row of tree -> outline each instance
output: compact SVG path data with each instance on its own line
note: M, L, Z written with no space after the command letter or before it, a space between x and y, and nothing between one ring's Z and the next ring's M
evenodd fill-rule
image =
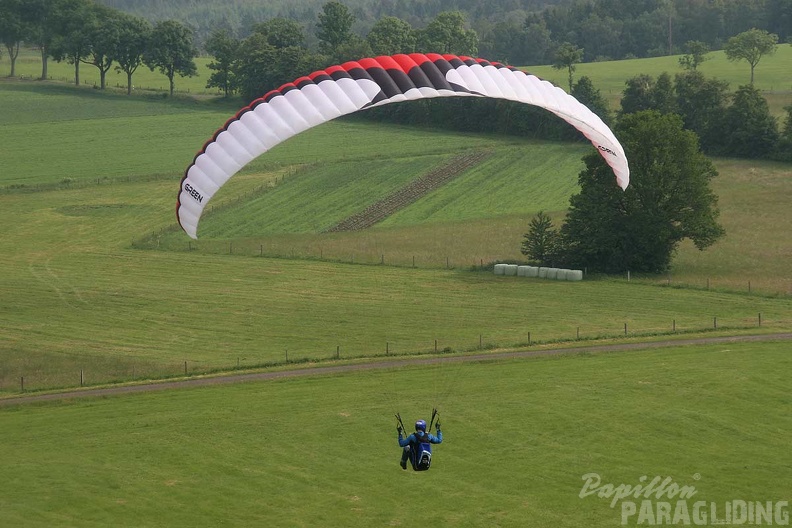
M646 110L654 110L663 114L676 114L680 116L686 129L693 131L698 135L703 150L709 154L748 158L770 158L792 161L792 105L786 108L787 114L783 128L771 114L766 100L752 84L741 86L732 95L728 91L728 84L719 80L706 78L698 70L677 74L673 80L666 72L655 78L648 75L639 75L628 80L621 102L621 113L626 114Z
M127 75L127 91L131 94L133 74L143 65L161 71L170 80L170 94L174 93L174 76L192 76L198 71L193 60L197 54L191 29L179 22L172 20L158 22L152 26L147 20L96 3L92 0L0 0L0 38L11 61L11 76L15 76L15 64L23 41L40 49L42 61L41 79L47 79L48 58L74 64L76 85L80 83L80 64L96 67L100 74L100 88L104 89L107 72L112 68Z
M271 89L321 67L369 56L417 52L434 52L476 55L478 40L475 32L467 28L464 16L458 12L441 12L425 28L417 30L405 21L395 17L384 17L377 21L364 38L352 31L356 18L343 3L332 1L323 5L314 28L318 43L316 50L305 46L306 36L302 25L292 19L276 18L254 25L250 36L241 40L236 38L227 30L215 30L206 41L206 51L215 58L209 65L213 72L207 86L221 88L227 95L237 90L247 102Z
M523 19L504 20L483 33L481 49L490 57L518 64L547 64L560 43L567 42L585 50L583 61L591 61L680 54L686 41L701 41L714 50L722 48L730 37L753 28L762 29L779 36L782 43L792 36L792 0L651 0L574 0L528 15Z
M585 61L609 58L642 57L682 52L682 44L690 40L700 40L714 49L720 49L729 37L754 27L778 34L783 42L792 35L792 0L459 0L343 0L357 20L353 29L360 35L365 35L380 18L395 15L417 28L425 27L442 11L461 11L479 36L481 54L489 58L520 65L547 64L560 43L571 42L586 51ZM218 3L207 0L180 2L161 0L101 0L106 4L156 19L176 18L195 28L202 43L213 29L223 28L242 39L252 33L251 22L280 17L296 20L308 29L309 46L313 47L314 24L321 0L273 0L266 2L251 0Z

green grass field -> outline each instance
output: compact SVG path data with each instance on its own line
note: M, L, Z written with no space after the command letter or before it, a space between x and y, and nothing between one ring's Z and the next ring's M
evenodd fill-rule
M673 285L689 283L699 289L664 288L665 278L589 281L579 284L497 279L488 272L467 269L499 260L519 259L519 245L531 216L543 208L558 217L574 189L584 144L555 145L521 139L386 127L358 121L340 121L321 126L275 148L230 182L211 203L220 209L206 217L197 243L175 229L174 201L181 173L201 144L228 117L211 105L72 92L59 86L2 83L0 97L12 109L0 130L0 143L7 147L0 179L1 194L0 289L2 319L0 391L17 392L23 376L28 390L75 385L83 369L87 383L175 374L209 370L307 358L347 357L426 352L435 347L457 350L526 344L529 331L533 342L621 335L625 322L632 335L685 331L756 328L760 312L766 329L788 328L792 317L791 290L784 255L789 255L787 203L792 194L789 166L718 160L723 175L716 181L729 237L703 255L685 246L673 271ZM444 156L470 148L494 151L485 163L374 228L361 233L320 235L316 232L384 193L440 163ZM709 278L713 292L701 291Z
M618 338L632 340L787 331L792 327L792 279L789 275L792 165L715 159L720 175L714 182L728 236L704 254L683 245L667 285L667 277L600 278L573 283L500 277L474 266L519 258L519 244L532 215L542 208L560 221L587 146L336 121L304 133L255 161L217 194L195 242L176 229L174 210L178 180L198 149L236 109L222 102L125 96L57 84L0 81L0 233L0 397L64 387L169 377L282 363L409 354L519 348L580 339L579 345ZM636 484L641 476L671 476L677 484L697 487L696 501L789 501L790 360L787 343L741 343L631 352L448 364L0 408L0 526L400 526L423 523L451 526L617 526L622 510L595 496L579 498L584 473L600 473L603 482ZM468 148L493 152L485 162L374 228L359 233L321 234L317 231ZM401 471L392 413L415 419L434 405L442 408L445 439L428 474Z
M792 363L786 343L681 347L645 352L579 355L379 371L195 389L0 409L1 440L0 523L4 526L402 526L422 524L448 526L607 527L621 524L621 503L611 509L610 500L594 496L579 498L585 474L598 473L604 483L636 485L641 477L671 477L677 485L696 487L694 501L715 502L722 516L725 501L785 501L792 486L788 441L792 428L788 376ZM421 474L399 469L393 413L398 409L408 421L425 416L433 403L441 405L444 443L436 447L432 471ZM425 402L407 395L417 387L423 387Z

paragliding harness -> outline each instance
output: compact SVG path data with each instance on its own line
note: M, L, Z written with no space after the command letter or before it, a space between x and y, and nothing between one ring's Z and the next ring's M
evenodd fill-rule
M428 435L434 423L435 419L439 414L437 409L433 409L430 424L428 428L420 438L417 434L415 437L419 439L424 438L427 440L420 442L416 446L410 445L410 461L415 471L424 471L429 470L431 466L432 450L431 444L428 440ZM396 414L398 425L407 433L399 413Z

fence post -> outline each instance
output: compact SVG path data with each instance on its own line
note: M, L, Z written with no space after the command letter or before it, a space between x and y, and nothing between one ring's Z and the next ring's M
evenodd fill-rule
M482 349L483 340L482 335L481 333L479 336L479 349Z
M83 387L84 385L84 372L82 368L80 371L80 386Z
M628 333L628 326L626 322L624 324L624 331L625 337Z
M186 377L187 374L187 361L184 361L184 373Z
M748 293L751 293L751 282L749 279L748 284Z
M528 345L530 346L532 344L531 337L531 333L529 330L528 335Z
M579 340L580 338L580 328L578 325L576 335L576 339Z
M21 388L21 392L24 392L24 376L21 376L20 379Z
M340 357L340 345L337 345L336 358L337 359L341 358Z
M438 347L437 340L435 340L434 343L434 352L437 353Z
M676 325L675 318L672 323L672 331L675 332L676 330Z
M762 316L761 311L758 315L758 324L760 328L762 324Z
M389 355L389 342L386 342L386 355Z
M713 328L716 329L717 329L717 318L715 315L713 318Z

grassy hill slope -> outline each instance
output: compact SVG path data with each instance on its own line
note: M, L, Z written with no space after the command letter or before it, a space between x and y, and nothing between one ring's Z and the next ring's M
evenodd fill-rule
M594 84L611 103L611 107L615 109L619 108L618 102L625 87L625 80L640 74L646 74L656 77L665 71L673 76L683 71L678 64L679 56L665 56L652 58L576 64L575 80L583 76L589 76ZM772 114L778 117L785 117L784 107L792 104L792 46L781 44L774 55L763 57L756 68L755 85L767 100ZM723 51L713 51L707 55L708 59L698 68L704 75L728 82L732 92L742 85L748 84L750 80L750 67L746 61L735 62L729 61ZM564 87L568 87L568 79L566 70L556 70L549 66L533 66L526 69L536 75Z
M286 380L0 409L0 428L4 434L0 460L5 478L0 479L0 524L5 526L48 527L55 525L92 526L385 526L390 525L607 527L620 525L622 507L596 495L580 498L584 474L597 473L605 483L637 485L642 475L669 477L679 486L694 486L697 493L687 504L692 513L694 501L714 502L722 519L726 500L783 501L792 487L787 443L792 430L788 374L792 366L787 343L684 347L653 351L449 365ZM432 470L423 474L400 470L393 413L400 410L406 421L424 417L434 403L440 405L445 442L436 447ZM422 387L423 397L407 396L413 387Z

